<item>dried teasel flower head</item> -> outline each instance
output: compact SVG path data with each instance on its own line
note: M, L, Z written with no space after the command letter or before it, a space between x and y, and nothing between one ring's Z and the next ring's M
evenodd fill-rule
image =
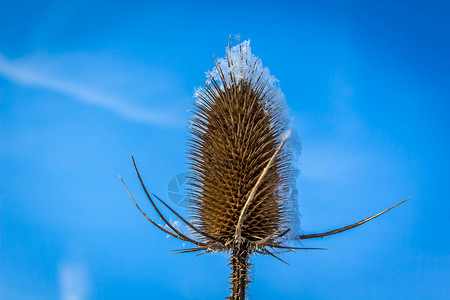
M250 41L245 41L232 48L229 43L225 58L216 60L215 68L209 74L203 87L199 88L195 95L197 100L190 128L192 135L189 144L189 164L191 171L191 201L188 209L191 215L191 221L185 219L155 194L151 197L144 184L133 157L132 158L136 173L150 203L165 225L160 225L143 212L122 180L132 200L141 213L155 226L168 235L193 244L192 248L177 250L176 254L203 251L203 253L221 251L229 253L232 272L230 279L232 293L229 299L245 299L246 289L249 283L250 255L254 253L270 255L281 260L272 252L281 249L322 249L287 246L283 245L289 232L298 241L305 239L320 238L346 231L361 225L383 214L409 199L404 200L377 214L350 225L322 233L306 234L301 235L295 232L297 218L293 161L291 148L286 145L290 135L285 110L284 97L277 85L277 81L254 55L250 52ZM191 229L191 235L179 230L178 226L168 221L155 202L155 198Z
M226 50L226 58L217 59L213 72L209 72L204 87L198 89L195 95L197 99L190 129L193 136L189 144L189 162L191 170L192 202L190 207L193 221L197 227L227 246L224 250L232 249L234 242L247 242L250 253L266 240L277 240L284 233L280 228L290 228L294 218L295 196L293 190L294 174L291 150L285 143L290 134L284 110L284 97L277 85L277 81L250 50L250 41L246 41Z

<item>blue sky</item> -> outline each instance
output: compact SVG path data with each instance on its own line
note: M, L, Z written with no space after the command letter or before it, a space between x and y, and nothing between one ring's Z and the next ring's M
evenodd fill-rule
M329 250L281 254L289 266L268 257L255 257L249 294L252 299L446 299L450 293L449 181L450 43L450 5L445 1L341 1L216 2L206 1L188 2L0 1L0 298L5 299L214 299L226 297L228 269L226 255L169 255L171 250L183 247L180 242L165 237L139 214L117 177L121 174L146 212L152 212L133 172L130 155L134 155L149 189L167 200L167 186L173 176L186 171L187 126L195 88L201 85L207 71L213 68L213 56L223 57L230 34L251 40L252 50L279 80L290 110L291 123L301 140L302 150L297 167L301 170L298 182L301 229L308 234L353 223L412 195L411 200L382 217L349 232L319 240L303 241L307 247L324 247Z

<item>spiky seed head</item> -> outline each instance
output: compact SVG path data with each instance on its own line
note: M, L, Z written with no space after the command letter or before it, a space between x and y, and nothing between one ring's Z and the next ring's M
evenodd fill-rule
M215 68L208 75L207 81L196 93L196 106L190 129L192 136L189 143L189 166L191 170L191 201L190 210L194 224L209 235L221 241L226 245L231 243L235 237L236 228L240 214L259 177L278 148L287 129L287 124L284 113L284 98L277 85L277 81L250 51L249 41L245 41L226 50L226 58L216 60ZM293 210L292 205L294 201L291 186L294 174L291 158L291 153L289 147L283 147L274 160L260 184L245 216L241 236L249 244L255 243L271 236L281 227L292 221Z
M142 180L133 157L132 158L137 175L147 197L155 210L168 227L167 229L156 223L141 210L123 181L122 181L135 205L150 222L168 235L195 244L194 248L176 250L177 253L226 251L230 253L230 264L232 268L230 279L232 293L227 299L240 300L245 299L246 289L249 282L250 256L253 252L270 255L282 260L266 248L287 249L322 249L285 246L281 240L287 232L296 229L295 204L294 173L290 148L283 147L289 135L283 109L283 95L276 85L276 80L255 56L251 54L248 40L227 50L226 59L219 59L204 86L198 90L195 114L192 119L191 128L192 137L189 146L189 159L192 180L191 187L192 201L189 207L193 222L187 221L161 199L153 195L191 229L198 239L192 238L181 232L167 220L157 207L148 192ZM293 234L296 240L322 237L339 233L359 226L385 213L409 199L408 198L382 212L353 224L323 233L300 235Z

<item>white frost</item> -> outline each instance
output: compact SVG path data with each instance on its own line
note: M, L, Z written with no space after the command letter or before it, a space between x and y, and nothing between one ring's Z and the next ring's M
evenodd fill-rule
M267 67L264 67L260 59L251 52L250 40L246 40L230 48L226 47L226 57L217 59L217 64L222 71L224 76L224 83L221 77L218 68L214 67L212 71L206 72L207 78L206 82L208 85L212 83L213 78L223 90L224 84L228 86L232 84L232 76L237 83L241 80L264 83L265 87L264 92L270 90L279 101L284 105L284 95L278 87L278 80L272 75ZM202 101L200 97L203 91L202 87L195 89L194 97L197 98L197 102L201 103Z

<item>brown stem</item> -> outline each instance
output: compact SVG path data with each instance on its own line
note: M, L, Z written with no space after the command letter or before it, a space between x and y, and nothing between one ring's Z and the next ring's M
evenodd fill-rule
M234 246L230 264L232 271L230 283L232 292L231 296L227 297L227 299L234 300L245 300L246 291L247 287L250 282L249 275L249 270L251 266L249 262L249 252L247 247L245 247L245 243Z

